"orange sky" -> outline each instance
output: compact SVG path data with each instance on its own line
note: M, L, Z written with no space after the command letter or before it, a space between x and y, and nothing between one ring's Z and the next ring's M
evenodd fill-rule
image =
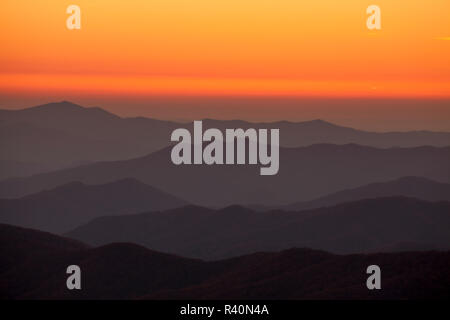
M154 95L268 95L340 97L450 97L450 1L397 0L393 1L335 0L301 1L297 0L76 0L2 0L0 6L0 94L28 94L43 95L56 92L69 95L149 96ZM382 31L370 31L365 27L366 9L369 4L379 4L382 15ZM79 4L82 14L82 30L68 30L64 22L68 16L65 11L69 4Z

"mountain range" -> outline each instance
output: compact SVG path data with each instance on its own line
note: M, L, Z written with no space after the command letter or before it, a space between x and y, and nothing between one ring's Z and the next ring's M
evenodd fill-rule
M280 169L278 174L273 176L260 176L258 165L235 166L223 165L173 165L170 156L171 148L166 148L144 157L119 161L100 162L23 178L10 179L0 182L0 198L16 198L75 181L79 181L88 184L102 184L126 178L133 178L196 205L220 207L236 204L278 205L311 200L342 190L359 187L371 183L396 179L407 176L418 176L444 183L450 183L450 147L428 147L382 149L357 145L332 145L327 144L296 148L280 148Z
M105 216L133 214L154 211L162 211L187 206L188 202L163 192L153 187L144 184L134 179L126 178L121 180L99 185L89 185L79 182L71 182L49 190L42 191L16 199L0 199L0 223L4 223L56 233L62 233L67 232L95 218ZM441 201L450 201L450 184L440 183L428 179L417 177L405 177L395 180L379 183L375 183L348 190L341 191L315 200L283 206L266 207L258 205L245 207L258 211L280 210L287 211L299 211L332 206L342 203L375 198L402 196L415 198L432 202ZM417 243L411 247L417 249Z
M213 262L189 259L149 250L134 244L119 243L93 248L69 239L42 232L1 224L0 231L0 298L7 299L239 299L279 300L284 299L448 299L450 282L450 252L420 252L353 255L337 255L309 249L293 249L272 253L259 253ZM366 268L372 264L379 265L382 271L382 290L366 290ZM82 271L82 290L66 290L66 268L73 264L78 265Z
M17 199L0 199L0 223L12 224L57 233L66 232L92 219L106 215L121 215L151 211L165 210L188 205L186 202L133 179L125 179L101 185L86 185L80 182L73 182L51 189Z
M4 168L0 172L0 179L55 170L80 164L99 161L132 159L146 155L170 145L170 134L174 129L184 127L190 129L192 124L138 117L132 118L123 118L97 107L88 108L66 101L17 110L0 110L0 159ZM351 143L383 148L396 147L414 147L426 145L440 147L449 145L450 132L413 131L409 132L369 132L340 126L321 120L298 122L283 121L268 123L253 123L237 120L216 120L206 119L202 121L205 129L211 127L220 129L231 128L279 128L281 133L280 144L284 147L299 147L322 143L337 144L347 144Z
M310 201L298 202L287 205L269 207L265 207L260 205L248 205L249 208L257 210L271 210L278 209L292 211L304 210L336 205L340 203L373 198L400 196L410 197L430 201L450 201L450 184L437 182L426 178L409 176L411 177L404 177L390 181L373 183L355 188L339 191Z
M0 299L383 299L449 298L450 267L450 132L368 132L340 126L324 121L254 123L238 120L203 120L203 128L280 129L280 169L276 176L260 176L260 165L174 165L171 160L171 132L178 127L192 130L192 124L144 118L123 118L97 107L89 108L65 101L19 110L0 110ZM371 263L382 267L383 290L370 291L365 287L366 269ZM66 290L66 266L79 264L83 275L83 291ZM43 231L65 235L58 236Z
M164 211L122 216L107 216L95 219L65 234L69 237L96 246L119 242L130 242L142 245L150 249L188 257L210 260L221 259L261 251L277 251L295 247L304 247L342 254L368 252L387 251L435 249L450 250L450 202L431 202L405 197L390 197L356 201L323 208L295 212L279 211L257 212L243 207L233 206L218 210L208 209L203 207L191 206Z

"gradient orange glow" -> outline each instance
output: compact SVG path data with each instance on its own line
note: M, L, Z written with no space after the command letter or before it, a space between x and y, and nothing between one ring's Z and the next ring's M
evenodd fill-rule
M375 1L355 0L319 0L311 1L289 0L132 0L125 1L102 0L2 0L0 6L0 93L40 93L57 92L71 94L151 95L166 94L193 95L269 95L347 97L450 97L450 2L446 0L435 0L431 3L423 0L379 0ZM378 4L382 11L382 31L370 31L365 27L366 9L369 4ZM82 30L68 30L65 25L66 9L69 4L78 4L82 11Z

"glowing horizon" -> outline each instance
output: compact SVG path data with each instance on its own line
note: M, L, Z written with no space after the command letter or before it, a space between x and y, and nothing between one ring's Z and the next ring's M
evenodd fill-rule
M40 92L44 95L54 90L69 95L147 96L164 94L185 95L268 95L338 97L397 97L450 98L450 21L448 17L450 2L439 0L430 5L424 0L375 1L382 9L382 30L370 32L365 26L365 9L373 2L353 0L340 1L324 0L303 3L291 0L205 1L163 0L122 2L101 0L46 1L4 0L0 12L0 27L8 32L1 33L2 50L0 54L0 93L35 94ZM82 30L71 30L65 28L66 8L71 3L79 5L82 11Z
M331 97L384 97L447 98L450 91L450 82L441 83L437 88L434 83L427 82L397 81L384 82L382 86L377 86L376 82L340 81L308 81L284 79L209 78L165 77L146 77L81 75L17 74L0 74L0 87L8 90L9 93L20 93L23 87L27 87L27 92L34 93L58 93L71 92L80 96L111 95L111 97L132 95L136 97L143 97L157 95L176 95L187 96L191 95L216 96L230 95L237 96L283 96L318 97L322 96ZM420 90L410 91L419 86Z

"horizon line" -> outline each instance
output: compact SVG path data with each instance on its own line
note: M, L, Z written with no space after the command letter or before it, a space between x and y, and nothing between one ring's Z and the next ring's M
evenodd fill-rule
M237 121L252 124L273 124L278 123L299 124L319 122L341 128L350 129L368 133L410 133L414 132L441 133L450 133L450 131L440 130L417 129L400 131L401 130L376 131L363 129L359 129L349 126L339 124L333 121L327 120L323 118L319 118L297 121L285 120L261 121L241 119L237 118L223 119L206 117L195 119L187 119L183 121L171 120L145 116L137 116L125 117L99 106L87 106L68 100L63 100L59 101L52 101L45 103L18 109L11 109L0 107L0 111L5 111L18 112L36 108L45 107L51 105L59 105L68 104L87 110L97 109L122 119L137 119L141 118L151 120L165 122L170 122L180 124L187 124L192 123L195 121L213 121L230 122Z
M319 97L332 99L337 98L371 98L450 99L450 80L435 80L431 81L402 79L390 80L375 79L347 80L328 79L322 80L313 79L263 78L199 77L158 77L152 76L106 75L60 74L40 73L2 73L0 75L0 92L9 94L14 93L40 93L44 92L73 93L82 96L98 96L125 97L129 96L140 97L146 97L166 95L185 96L211 96L215 97L228 96L259 97L275 97L308 98Z

